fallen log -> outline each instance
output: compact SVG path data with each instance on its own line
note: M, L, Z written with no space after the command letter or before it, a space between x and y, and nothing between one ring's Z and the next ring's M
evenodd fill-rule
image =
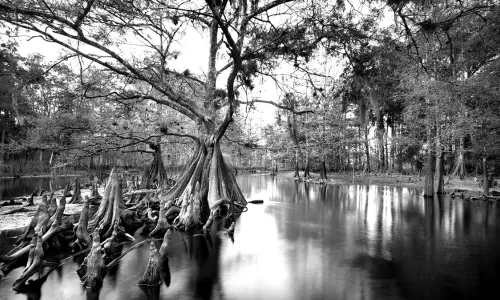
M25 206L23 206L18 208L17 208L6 211L2 213L0 213L0 215L6 215L13 214L21 212L27 212L27 208L26 210Z
M125 197L134 195L138 195L149 194L155 193L159 191L159 189L139 189L141 190L136 190L127 192L122 195Z

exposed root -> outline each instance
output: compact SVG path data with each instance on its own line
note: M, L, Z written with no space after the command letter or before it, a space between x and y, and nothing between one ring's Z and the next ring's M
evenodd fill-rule
M85 269L86 267L85 275L81 278L83 283L85 287L94 289L98 288L102 285L103 277L105 273L105 267L101 249L100 237L99 230L95 230L93 234L93 239L92 248L89 254L86 258L86 262Z
M91 231L98 227L101 232L104 232L103 237L109 237L120 223L120 218L121 212L125 207L123 202L121 182L116 172L112 170L104 192L104 195L98 210L89 224L88 228Z
M234 234L235 226L235 222L232 222L232 223L228 229L227 232L227 233L231 238Z
M138 285L142 285L153 286L161 284L160 267L160 256L153 241L150 244L150 258L145 272L140 280L138 281Z
M86 196L80 216L76 231L76 235L77 239L74 243L73 245L77 244L82 248L90 247L92 244L92 239L89 232L88 231L87 226L88 228L89 210L89 200Z
M73 204L74 203L80 203L81 201L81 193L79 179L77 178L76 177L75 182L74 189L72 197L69 203Z
M28 199L28 203L27 206L33 206L34 204L34 198L37 194L38 192L38 188L34 190Z
M170 238L170 237L172 233L171 229L168 229L164 236L163 241L160 247L159 254L161 260L164 260L168 258L168 246Z
M53 191L50 195L48 202L49 203L48 212L49 216L52 216L55 212L57 209L57 204L56 200L54 196L54 195ZM47 196L43 195L42 198Z
M158 217L158 221L156 226L151 232L149 235L149 236L153 236L158 233L161 233L168 229L170 226L166 217L166 212L168 208L166 205L161 205L160 203L160 208Z
M21 287L31 276L39 271L48 264L43 260L44 253L42 243L42 237L39 233L36 238L36 245L34 249L32 244L29 246L31 250L30 251L30 256L28 262L25 269L21 275L14 283L14 289Z
M203 229L204 233L208 233L210 230L213 222L213 218L214 216L212 211L211 210L210 215L207 221L203 227Z
M38 235L42 235L42 242L45 243L46 242L59 231L59 226L61 223L65 205L65 201L62 201L52 219L48 216L46 205L43 205L44 201L42 199L42 204L40 205L40 209L41 213L36 226L35 225L34 232ZM30 249L30 244L21 244L20 246L14 249L6 255L0 256L0 262L11 262L20 258L29 253ZM50 226L50 228L47 232L46 228Z

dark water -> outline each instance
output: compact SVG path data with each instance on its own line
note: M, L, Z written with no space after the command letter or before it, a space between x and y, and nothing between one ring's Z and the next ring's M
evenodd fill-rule
M37 187L41 192L41 189L48 191L50 190L50 177L25 177L17 179L17 178L0 179L0 200L7 200L16 197L26 196L31 194ZM59 176L54 180L55 189L64 188L69 181L73 182L77 176ZM91 179L84 177L79 177L81 183L86 183L91 181Z
M396 187L359 186L323 186L301 183L259 175L242 175L237 179L247 198L265 200L265 205L249 205L249 210L238 219L233 242L223 233L214 234L209 238L175 233L172 238L169 256L170 275L158 290L141 290L136 284L146 267L149 256L149 247L145 246L128 254L116 268L106 277L100 294L93 294L83 289L75 272L83 257L70 258L63 266L49 275L40 290L30 294L16 294L11 290L12 282L23 272L21 268L12 271L7 279L0 281L0 299L98 299L159 299L177 299L489 299L498 292L496 287L500 278L500 212L497 204L474 203L448 199L424 200L420 191Z

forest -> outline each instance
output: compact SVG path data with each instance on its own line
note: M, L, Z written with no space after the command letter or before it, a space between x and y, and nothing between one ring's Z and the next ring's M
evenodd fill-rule
M236 181L237 172L263 172L275 174L293 170L295 177L310 178L312 173L318 173L323 184L331 173L364 174L422 174L425 178L425 197L444 193L445 179L473 177L482 182L484 197L500 172L500 4L495 0L434 1L430 0L337 1L311 0L101 1L20 1L0 0L0 175L6 177L89 173L108 180L97 212L91 219L83 213L76 231L77 243L91 248L82 277L87 286L96 286L116 260L102 260L101 247L112 253L117 237L131 238L126 231L157 211L159 219L151 228L151 236L175 228L186 231L198 226L209 232L213 219L227 212L228 228L248 204ZM64 200L58 207L52 195L44 200L54 210L47 214L42 207L16 250L4 262L38 250L41 245L63 229ZM134 187L155 195L123 202L121 172L133 170L141 178ZM150 264L143 280L150 282L157 280L156 267L167 253L152 246ZM41 266L27 266L18 286ZM32 41L55 48L25 50ZM200 61L196 69L184 67L193 60ZM140 221L133 209L145 211ZM83 210L87 212L90 201L86 199Z
M496 1L386 1L364 1L357 6L345 0L327 5L318 1L278 1L265 5L257 3L227 3L227 21L209 19L206 3L174 9L175 4L117 1L106 4L80 3L84 12L69 10L69 6L55 7L63 16L34 4L35 10L26 1L26 13L9 1L2 4L1 85L1 172L4 176L65 172L67 168L85 170L109 170L113 166L136 168L155 161L149 171L162 183L167 177L164 170L175 176L189 160L201 135L215 134L212 138L224 153L232 152L231 163L238 169L303 169L306 178L310 169L320 173L349 171L366 172L419 172L431 163L436 173L461 177L498 173L497 140L498 135L499 51L499 16ZM208 68L201 74L168 68L182 51L173 46L192 34L191 29L204 30ZM20 55L18 37L25 33L61 45L64 50L56 61L48 61L42 54ZM257 102L275 107L274 120L259 128L247 121ZM264 82L275 87L270 98L264 99L254 92ZM243 10L254 11L242 25L234 17ZM234 21L245 28L244 34L230 31ZM137 44L144 50L138 54L130 47ZM128 47L130 53L117 51ZM483 170L483 158L488 166Z

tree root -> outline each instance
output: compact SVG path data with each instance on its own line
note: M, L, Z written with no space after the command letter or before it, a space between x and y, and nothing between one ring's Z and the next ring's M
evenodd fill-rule
M47 242L52 236L58 232L62 219L64 209L65 205L65 200L62 200L53 218L49 218L48 213L46 207L43 203L47 201L42 201L42 204L40 206L41 213L38 219L37 225L35 226L34 231L37 235L42 235L42 243ZM20 258L28 253L30 249L30 245L23 246L22 243L19 248L16 248L7 255L0 255L0 262L11 262ZM50 229L48 231L44 230L50 225Z
M37 246L33 247L33 243L29 245L30 249L29 258L26 267L20 277L15 281L13 285L15 290L20 288L31 276L39 271L43 268L48 265L46 261L43 260L44 253L42 243L42 237L39 233L33 240L36 240L36 245Z
M146 270L141 278L138 282L138 285L142 285L153 286L161 284L160 267L160 256L153 240L150 244L150 258Z
M84 263L85 273L81 279L85 287L95 289L99 288L102 284L103 278L105 274L105 268L104 261L102 255L100 239L100 234L99 230L95 230L93 234L93 239L92 248L89 254L85 259Z
M81 192L79 180L80 179L76 178L75 181L73 194L71 199L69 202L70 204L79 203L81 202Z
M28 203L27 206L32 206L36 205L34 203L34 198L37 194L38 192L38 188L34 190L28 199Z
M75 245L79 245L81 249L92 246L92 239L89 232L88 231L87 226L88 228L89 210L89 200L86 196L80 216L78 224L76 228L76 234L77 240L72 244L72 248Z
M56 212L57 208L57 204L56 200L54 196L54 193L52 192L49 197L48 204L49 202L48 212L49 216L51 216Z
M161 260L169 259L168 258L168 246L171 234L172 234L172 230L170 229L168 229L164 236L162 243L160 247L159 254Z
M169 201L170 202L165 205L161 205L160 203L160 208L158 217L158 221L156 226L151 232L148 236L153 236L158 233L161 233L168 229L170 226L166 217L166 211L171 207L166 207L168 206L166 205L171 205L173 204Z

